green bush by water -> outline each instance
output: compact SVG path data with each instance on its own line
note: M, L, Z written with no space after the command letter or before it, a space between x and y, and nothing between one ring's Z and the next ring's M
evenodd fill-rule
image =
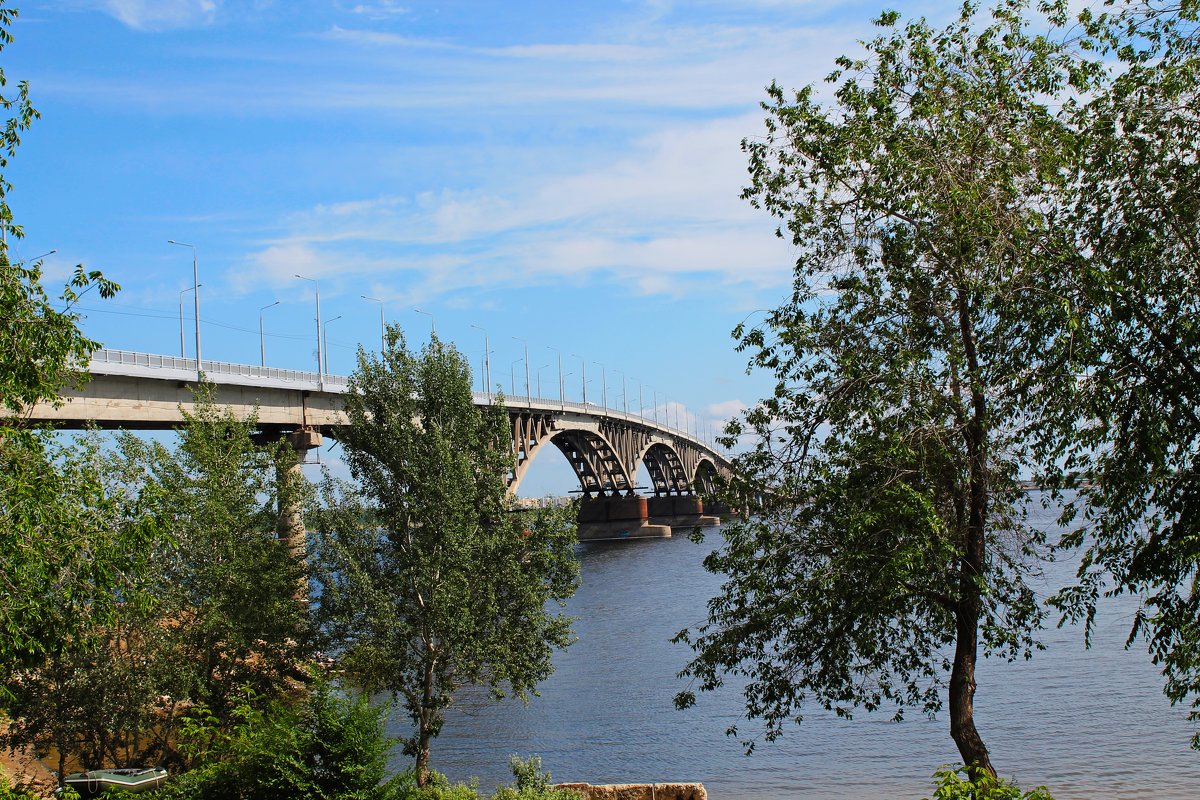
M1054 800L1045 786L1040 786L1023 793L1017 784L1008 780L994 777L981 768L958 765L946 765L933 774L936 786L933 798L925 800Z

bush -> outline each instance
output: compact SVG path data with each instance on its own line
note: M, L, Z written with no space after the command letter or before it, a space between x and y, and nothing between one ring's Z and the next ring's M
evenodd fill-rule
M201 708L194 710L184 731L190 751L199 758L199 767L172 780L156 796L156 800L240 800L245 797L266 800L388 800L399 797L399 779L384 782L387 755L392 743L383 732L385 709L370 706L365 698L349 699L337 695L329 685L319 680L306 698L295 706L277 700L262 710L254 709L249 696L236 709L237 724L228 734L214 727L214 719Z
M1023 793L1015 782L996 778L980 767L957 765L946 765L934 773L936 789L932 800L1054 800L1045 786L1040 786Z

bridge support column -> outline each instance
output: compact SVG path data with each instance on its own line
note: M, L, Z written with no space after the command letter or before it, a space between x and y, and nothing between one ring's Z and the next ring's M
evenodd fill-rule
M674 528L692 528L719 524L719 517L706 515L703 502L698 495L677 495L675 496L656 496L647 499L649 519L652 524L668 525Z
M647 498L639 496L585 498L581 501L578 515L580 541L595 540L633 538L671 537L671 528L665 525L653 524L648 520Z
M320 447L322 443L321 433L313 429L303 428L282 435L295 453L295 459L289 464L280 464L277 474L279 511L276 531L278 538L286 541L293 556L304 559L306 552L306 533L303 516L303 494L298 490L302 478L301 469L308 451Z

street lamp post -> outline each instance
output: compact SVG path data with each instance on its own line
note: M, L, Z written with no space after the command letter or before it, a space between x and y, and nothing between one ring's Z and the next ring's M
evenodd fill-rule
M643 386L640 380L638 382L638 416L644 419L644 409Z
M179 292L179 309L180 331L181 353L181 358L186 358L184 323L183 306L183 295L189 292L194 291L194 287L189 287Z
M314 287L316 302L316 330L318 378L318 387L322 390L324 389L323 382L325 367L325 361L323 352L322 337L322 327L319 294L319 283L315 278L311 278L297 274L294 277L314 283Z
M339 315L326 321L322 330L323 344L326 362L326 370L328 371L329 367L328 362L329 355L328 351L327 332L328 326L334 322L343 318L343 315Z
M267 309L280 304L280 301L276 300L271 304L260 308L260 365L265 367L265 345L264 322L263 312Z
M530 385L530 365L528 355L528 343L525 339L516 336L512 336L513 339L520 341L524 344L525 377L527 404L531 408Z
M363 295L359 295L362 299L379 303L381 332L381 355L386 348L386 326L384 310L384 302L380 299Z
M491 402L491 391L490 354L490 349L488 333L485 329L474 324L470 324L471 327L484 333L484 352L483 379L485 384L484 389L488 399L489 405Z
M515 388L515 364L520 362L523 360L519 358L510 362L510 390L513 397L516 397Z
M628 409L626 387L626 378L625 373L621 370L613 370L622 376L622 387L623 409L624 413L628 415Z
M581 356L577 354L571 354L572 356L580 359L581 363L582 402L585 406L587 404L586 389L587 382L586 373L586 360Z
M608 409L607 404L607 392L606 369L605 365L600 362L593 362L602 367L602 404L606 413Z
M200 321L199 300L198 261L196 249L194 245L173 240L168 240L168 244L187 247L191 248L193 255L193 278L195 329L195 344L197 367L197 379L201 380L202 374Z
M542 392L540 376L541 370L554 366L551 364L547 364L541 366L537 368L537 379L538 397L542 399Z
M547 346L547 349L553 350L557 355L558 377L560 400L560 406L565 405L565 395L562 368L562 351L552 346Z
M655 387L650 387L652 391L653 417L656 424L658 423L657 402L657 393Z

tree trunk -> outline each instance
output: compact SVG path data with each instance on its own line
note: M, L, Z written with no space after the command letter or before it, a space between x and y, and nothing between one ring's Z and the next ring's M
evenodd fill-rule
M949 689L951 735L955 742L965 765L984 770L995 778L996 773L984 744L975 726L973 715L973 701L976 688L975 671L978 655L979 624L982 608L981 580L984 573L988 498L987 459L987 409L967 290L959 290L957 298L958 315L971 398L971 413L964 431L969 470L968 487L968 515L962 554L959 563L959 595L956 611L956 644Z
M434 670L433 655L427 655L424 673L422 700L418 717L418 738L416 750L416 761L415 766L417 786L424 787L428 779L430 750L430 745L434 728L433 688L434 684Z

